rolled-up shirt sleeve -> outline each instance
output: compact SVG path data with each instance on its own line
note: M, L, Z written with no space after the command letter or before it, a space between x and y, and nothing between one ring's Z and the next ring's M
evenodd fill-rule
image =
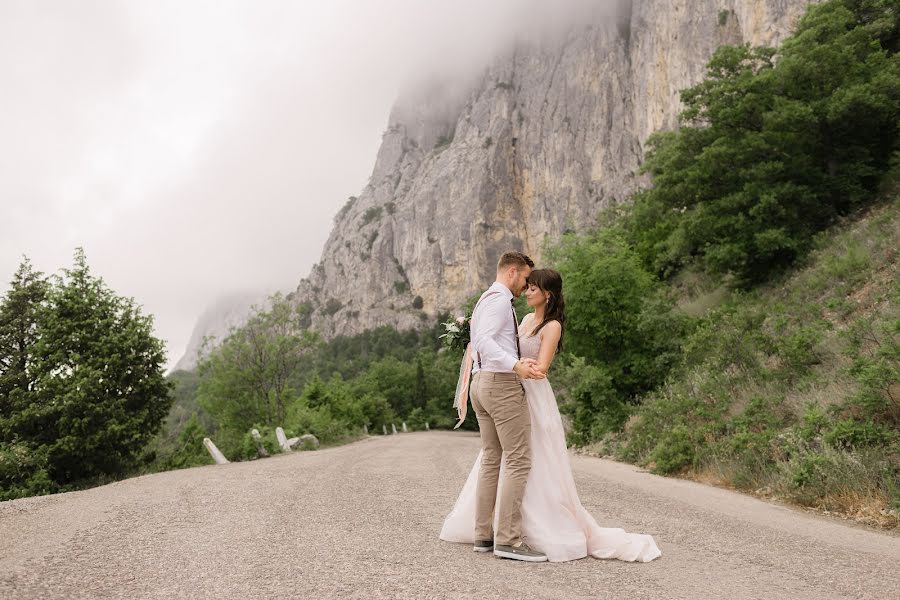
M513 371L518 359L515 355L511 354L500 346L496 339L507 321L514 318L512 314L512 307L509 301L500 295L494 295L483 300L476 317L476 329L477 335L473 343L474 349L481 354L482 361L489 360L501 365L509 371Z

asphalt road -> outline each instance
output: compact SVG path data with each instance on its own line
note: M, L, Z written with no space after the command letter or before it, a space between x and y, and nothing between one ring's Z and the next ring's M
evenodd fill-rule
M574 455L573 468L582 502L601 524L653 535L664 555L650 564L588 558L567 563L520 563L473 552L469 545L444 543L437 538L443 519L455 500L480 446L476 434L433 432L370 438L347 446L312 452L299 452L246 463L201 467L139 477L84 491L0 503L0 598L540 598L765 599L900 598L900 537L688 481L658 477L624 464Z

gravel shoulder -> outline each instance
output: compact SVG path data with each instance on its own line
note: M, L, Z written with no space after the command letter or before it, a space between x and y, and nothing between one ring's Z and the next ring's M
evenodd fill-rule
M567 563L524 564L472 552L468 545L444 543L437 538L443 519L454 503L481 445L476 434L463 432L428 432L373 437L342 447L273 457L263 460L145 475L85 491L0 502L0 598L332 598L718 598L816 599L900 597L900 536L770 503L749 496L689 481L655 476L628 465L586 456L571 457L581 501L602 525L653 535L664 555L650 564L588 558Z

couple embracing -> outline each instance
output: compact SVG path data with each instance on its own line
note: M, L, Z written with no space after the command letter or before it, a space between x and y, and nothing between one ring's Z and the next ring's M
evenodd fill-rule
M561 276L555 270L534 268L533 260L520 252L507 252L498 261L496 282L480 297L471 317L471 341L457 393L460 404L460 417L464 417L470 367L472 376L469 394L479 424L482 448L454 506L443 524L439 539L472 544L475 552L491 552L498 557L533 562L559 562L590 557L646 562L662 555L651 535L628 533L619 528L603 528L581 505L572 474L561 417L546 373L563 342L565 319ZM523 293L533 311L518 322L512 302Z

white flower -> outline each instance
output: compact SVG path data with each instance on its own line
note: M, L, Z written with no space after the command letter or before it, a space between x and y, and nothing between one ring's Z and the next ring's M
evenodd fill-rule
M460 325L462 325L463 324L465 320L464 317L457 317L456 322Z

